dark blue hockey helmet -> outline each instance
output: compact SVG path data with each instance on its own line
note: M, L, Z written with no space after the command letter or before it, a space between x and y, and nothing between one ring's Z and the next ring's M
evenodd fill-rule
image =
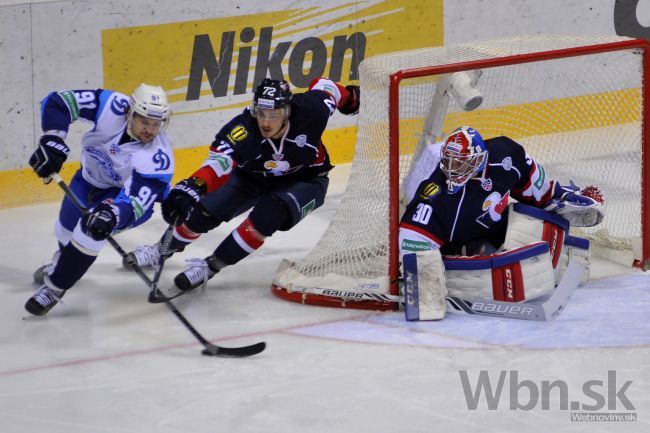
M266 109L270 110L277 109L284 109L285 113L285 118L289 116L290 105L292 94L288 82L284 80L277 80L269 78L265 78L257 87L254 94L251 112L255 117L258 109Z

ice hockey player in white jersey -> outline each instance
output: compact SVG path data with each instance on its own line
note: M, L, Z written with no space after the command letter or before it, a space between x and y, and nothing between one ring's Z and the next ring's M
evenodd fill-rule
M81 119L94 123L94 127L83 135L81 142L81 166L70 182L70 188L90 212L85 217L67 196L63 199L55 226L58 248L50 263L39 268L34 274L34 282L41 286L25 305L25 310L34 315L45 315L88 270L105 244L107 236L141 225L151 217L154 203L163 200L169 191L174 168L172 145L164 131L169 123L171 111L165 92L161 87L142 83L136 88L130 97L118 92L104 89L51 92L41 103L41 119L43 135L29 161L36 174L47 182L53 173L58 173L70 152L65 140L71 123Z

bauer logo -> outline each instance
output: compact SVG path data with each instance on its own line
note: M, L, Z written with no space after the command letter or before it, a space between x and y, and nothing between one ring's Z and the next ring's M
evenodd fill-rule
M240 109L250 103L251 92L256 84L266 77L287 79L293 89L306 89L314 77L325 76L346 85L359 79L358 65L369 56L390 52L444 44L443 3L426 0L371 0L364 2L341 3L335 7L315 0L297 2L300 7L291 9L263 10L254 2L244 2L234 16L223 16L223 11L206 10L204 14L216 16L210 19L102 30L104 86L129 94L142 81L156 83L166 90L175 114L193 114L198 112Z

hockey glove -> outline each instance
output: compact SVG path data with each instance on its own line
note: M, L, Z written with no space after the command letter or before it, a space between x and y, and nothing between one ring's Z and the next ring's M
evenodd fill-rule
M207 189L205 181L199 178L190 178L181 181L172 188L168 196L162 203L161 207L163 219L169 224L173 224L180 225L186 220L188 215L191 210L205 194Z
M338 107L338 111L345 115L355 115L359 112L360 102L360 87L355 85L349 85L344 88L348 91L349 95L345 102Z
M589 186L581 190L571 179L569 186L563 186L555 181L552 200L543 208L547 211L553 212L568 220L571 226L578 227L590 227L599 224L604 218L603 208L605 200L602 192L599 187L593 186Z
M46 178L51 174L59 172L70 151L64 140L57 136L53 135L43 135L39 141L38 147L31 156L29 160L29 164L40 178Z
M117 207L104 202L102 202L93 209L90 213L85 215L82 220L83 227L83 231L94 240L100 241L106 239L113 231L117 225L118 221L118 215L119 211Z

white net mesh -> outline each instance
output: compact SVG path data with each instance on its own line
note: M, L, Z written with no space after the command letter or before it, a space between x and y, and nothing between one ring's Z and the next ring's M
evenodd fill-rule
M572 179L580 186L595 184L602 188L606 196L606 216L595 237L615 248L629 248L632 240L641 236L640 214L641 152L641 100L642 56L635 50L623 50L483 69L477 87L483 95L483 104L474 111L466 112L451 98L435 99L436 86L444 82L439 75L403 80L400 86L399 127L400 184L407 174L417 147L461 125L469 125L480 131L484 138L506 135L521 143L544 166L550 176L564 182ZM339 209L322 238L304 260L276 274L275 284L289 289L299 280L299 285L321 287L328 285L349 290L368 289L368 279L382 281L379 290L387 290L389 226L389 122L388 77L396 71L621 41L628 38L604 36L537 36L516 37L393 53L366 59L359 68L362 98L355 155L348 185ZM438 124L430 117L443 114ZM364 288L353 283L357 280L364 281Z

